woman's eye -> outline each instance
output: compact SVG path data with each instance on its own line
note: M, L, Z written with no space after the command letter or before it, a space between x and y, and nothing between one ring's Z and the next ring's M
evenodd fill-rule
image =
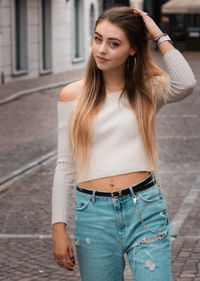
M98 42L99 41L101 41L101 39L97 37L95 37L94 40Z
M114 42L112 42L109 44L113 47L115 47L119 46L119 44ZM101 42L103 40L101 38L95 37L94 36L94 40L97 42Z
M114 43L114 42L110 44L114 47L116 47L120 45L118 43Z

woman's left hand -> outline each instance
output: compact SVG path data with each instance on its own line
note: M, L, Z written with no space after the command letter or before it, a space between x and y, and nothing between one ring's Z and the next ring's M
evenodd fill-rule
M132 8L134 12L138 14L142 17L149 34L149 39L153 40L155 37L163 33L160 29L156 24L152 18L145 12L136 8L135 6L130 7Z

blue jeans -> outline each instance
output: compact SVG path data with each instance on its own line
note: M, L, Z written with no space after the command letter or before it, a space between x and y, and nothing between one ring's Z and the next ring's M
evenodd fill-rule
M128 257L129 265L135 281L172 281L171 270L171 260L170 237L169 231L170 225L166 203L160 190L159 184L154 182L153 186L145 190L134 193L134 185L128 187L132 193L115 198L95 195L95 189L92 194L84 193L76 190L76 197L74 215L74 231L76 250L80 273L82 281L124 281L124 275L125 263L124 254L126 253ZM154 238L149 240L146 238Z

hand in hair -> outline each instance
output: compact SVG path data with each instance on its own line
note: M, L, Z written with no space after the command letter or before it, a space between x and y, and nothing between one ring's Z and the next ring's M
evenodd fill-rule
M133 11L141 16L144 22L149 34L149 39L153 39L152 40L157 36L163 33L151 17L145 12L139 9L134 6L132 6Z

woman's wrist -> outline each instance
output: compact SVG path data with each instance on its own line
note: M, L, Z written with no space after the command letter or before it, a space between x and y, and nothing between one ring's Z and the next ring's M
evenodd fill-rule
M166 41L162 42L162 43L158 45L159 51L160 51L162 55L164 55L169 51L175 49L174 46L169 42L171 41Z
M161 37L168 35L166 33L160 32L160 33L153 37L153 40L156 44L158 42L160 38L163 38Z
M160 29L158 30L157 31L152 33L152 37L153 43L154 41L157 45L162 55L163 55L169 51L176 48L173 47L173 44L170 38L167 33L162 32Z
M176 48L173 47L173 44L169 36L168 35L168 34L161 32L160 34L156 35L153 39L153 40L158 47L158 48L160 51L162 55L163 55L169 51Z
M66 224L61 222L59 222L52 225L52 227L54 232L61 231L66 231Z
M164 34L159 28L158 30L154 31L151 33L153 35L151 36L152 40L154 40L158 37Z

